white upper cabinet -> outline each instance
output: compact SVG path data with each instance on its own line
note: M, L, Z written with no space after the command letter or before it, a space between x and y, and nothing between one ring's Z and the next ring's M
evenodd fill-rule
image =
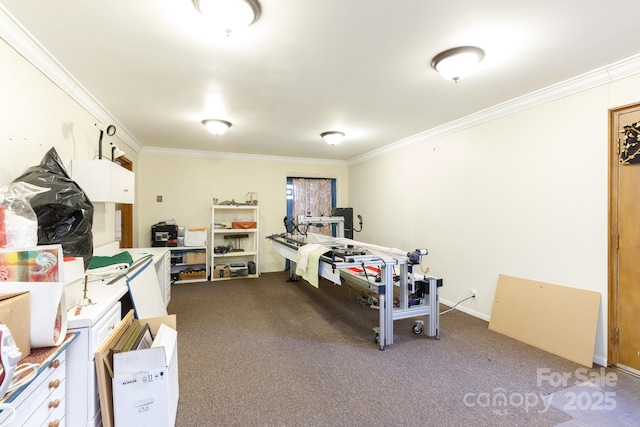
M135 196L135 174L132 172L109 160L72 160L72 178L85 192L91 202L111 202L127 204L133 204Z

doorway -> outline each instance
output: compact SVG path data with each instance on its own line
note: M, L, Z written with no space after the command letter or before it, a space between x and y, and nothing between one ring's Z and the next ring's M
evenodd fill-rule
M633 105L610 110L609 115L609 257L608 299L609 325L608 363L640 375L640 328L636 326L640 305L640 143L640 104Z
M133 248L133 231L132 208L132 204L118 204L115 205L115 222L116 220L115 228L116 236L115 240L119 242L121 248ZM134 170L131 161L125 157L121 157L116 160L122 167L130 171Z
M287 177L287 218L297 224L297 218L304 215L317 217L322 216L331 216L332 209L336 207L336 180L328 178L311 178ZM310 232L332 236L332 227L323 227L313 226Z

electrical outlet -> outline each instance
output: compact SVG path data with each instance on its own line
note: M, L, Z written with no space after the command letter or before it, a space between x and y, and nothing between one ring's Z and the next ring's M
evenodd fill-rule
M470 291L471 293L473 298L476 299L477 299L477 290L475 289L471 289Z

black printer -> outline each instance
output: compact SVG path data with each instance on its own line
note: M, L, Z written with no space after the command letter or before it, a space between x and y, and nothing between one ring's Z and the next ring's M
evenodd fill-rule
M178 225L167 225L166 222L161 222L156 224L151 227L151 241L152 247L176 247L178 240Z

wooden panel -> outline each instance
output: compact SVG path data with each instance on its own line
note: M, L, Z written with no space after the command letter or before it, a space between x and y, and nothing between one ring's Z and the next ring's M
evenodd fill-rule
M614 308L617 314L616 335L618 341L613 343L617 346L617 359L612 360L612 363L640 370L640 330L637 326L638 320L638 309L640 305L640 287L637 280L640 275L640 264L638 260L640 256L640 224L638 217L640 210L640 163L617 164L618 178L618 185L617 216L618 226L617 230L619 246L617 253L617 289L614 291L618 302ZM617 122L618 131L623 130L625 126L634 125L640 121L640 108L636 107L619 114ZM631 135L626 139L621 139L621 145L627 146L630 152L634 152L638 147L635 135ZM624 136L624 132L617 132L619 136Z
M504 275L499 275L497 287L489 325L489 329L588 367L592 367L599 310L601 297L600 293Z
M168 315L164 301L164 294L165 292L164 285L161 287L158 281L158 277L153 264L153 260L149 260L146 264L127 277L127 284L134 308L137 319L164 316Z

